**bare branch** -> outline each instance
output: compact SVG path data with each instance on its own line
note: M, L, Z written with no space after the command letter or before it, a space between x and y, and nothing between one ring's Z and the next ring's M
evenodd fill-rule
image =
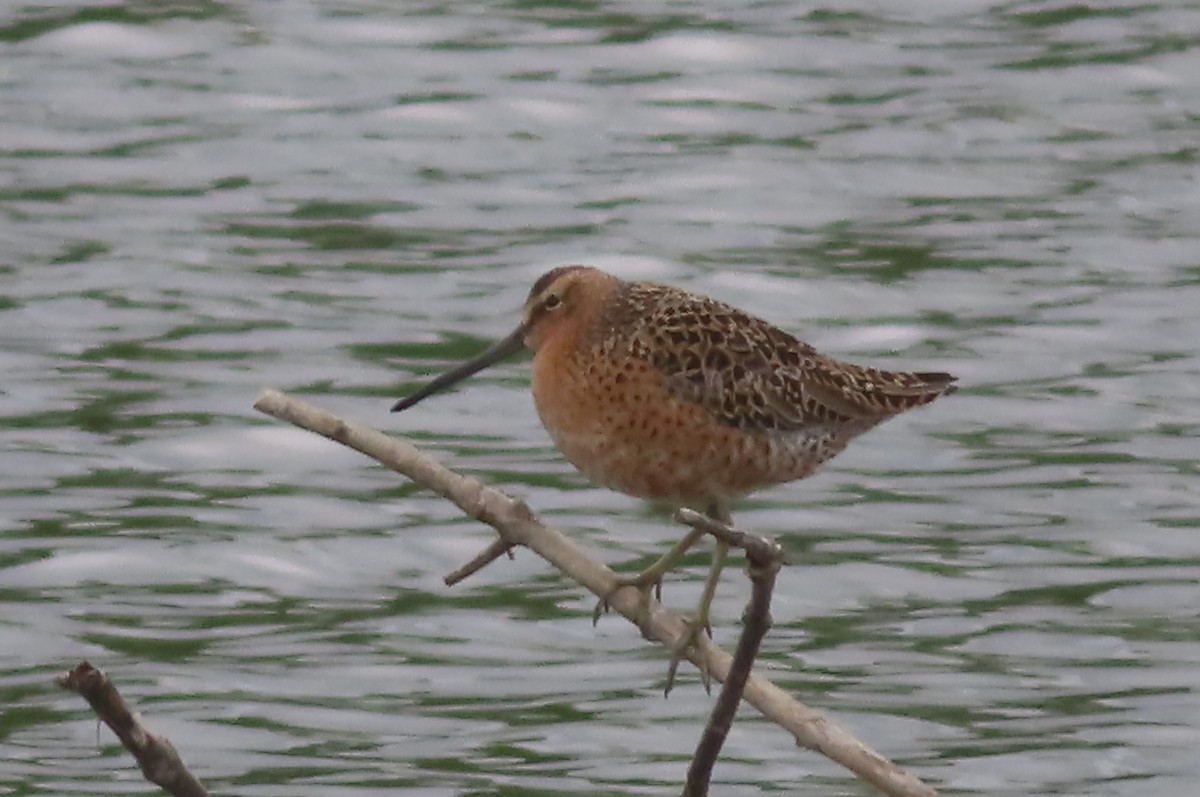
M682 797L705 797L708 793L712 770L730 730L763 638L771 626L770 603L776 578L783 561L783 550L777 543L759 536L737 531L704 515L685 509L676 514L677 519L712 533L730 544L745 549L748 562L747 568L752 584L752 594L743 617L743 625L729 674L715 703L688 770Z
M208 793L202 784L186 767L168 739L151 733L131 710L104 672L84 661L65 674L55 678L57 684L84 697L97 715L117 736L123 745L137 761L145 779L159 786L175 797L207 797Z
M616 577L612 570L587 554L579 545L555 529L543 525L524 503L431 461L409 443L348 421L276 391L265 390L254 405L257 410L351 447L452 501L466 514L494 527L506 545L525 546L599 597L607 596L611 607L632 622L638 622L640 595L632 586L613 592ZM845 767L890 797L933 797L937 792L907 771L877 753L825 715L798 702L765 678L750 674L743 697L766 717L792 733L798 745L817 751ZM685 619L653 600L642 633L670 648L685 631ZM690 647L688 659L722 683L728 678L732 661L730 655L712 643Z

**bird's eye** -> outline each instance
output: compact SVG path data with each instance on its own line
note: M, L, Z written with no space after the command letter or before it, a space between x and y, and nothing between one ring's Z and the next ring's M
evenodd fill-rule
M561 297L555 294L548 294L543 301L543 307L548 310L553 310L561 305Z

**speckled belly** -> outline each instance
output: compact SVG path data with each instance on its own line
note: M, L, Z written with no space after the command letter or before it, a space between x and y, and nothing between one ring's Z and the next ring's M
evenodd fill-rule
M738 498L760 487L807 476L823 460L834 454L827 434L756 435L718 422L700 405L675 398L666 391L657 372L648 363L633 361L613 370L539 369L535 360L533 393L539 416L557 446L570 462L594 482L634 496L680 504L699 505Z

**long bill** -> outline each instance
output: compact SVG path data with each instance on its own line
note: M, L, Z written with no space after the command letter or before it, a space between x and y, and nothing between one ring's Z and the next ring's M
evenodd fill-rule
M506 337L470 360L438 376L408 396L396 402L391 409L392 412L399 412L412 406L431 395L449 387L514 354L523 348L526 329L523 323Z

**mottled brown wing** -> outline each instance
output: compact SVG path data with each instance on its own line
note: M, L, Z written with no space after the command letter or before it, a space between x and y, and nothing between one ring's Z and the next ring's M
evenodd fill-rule
M795 397L799 404L791 403L785 397L785 407L792 407L791 414L784 408L779 411L801 425L805 416L834 414L850 425L869 426L906 411L929 403L940 396L955 390L955 377L945 373L914 373L886 371L842 362L819 355L803 369L786 369L778 376L786 385L780 392L786 397Z
M953 388L954 378L947 374L887 372L838 362L817 353L813 347L763 320L720 302L658 285L633 287L641 321L637 334L638 348L662 373L667 390L680 399L700 404L719 422L758 434L787 433L820 428L860 431L902 411L927 403Z
M794 412L793 402L804 403L806 396L796 395L802 385L786 377L785 373L806 371L819 356L810 346L764 321L723 303L672 288L656 286L634 286L634 299L642 308L636 338L640 352L662 373L666 389L678 399L697 403L721 423L755 433L789 432L819 422Z

